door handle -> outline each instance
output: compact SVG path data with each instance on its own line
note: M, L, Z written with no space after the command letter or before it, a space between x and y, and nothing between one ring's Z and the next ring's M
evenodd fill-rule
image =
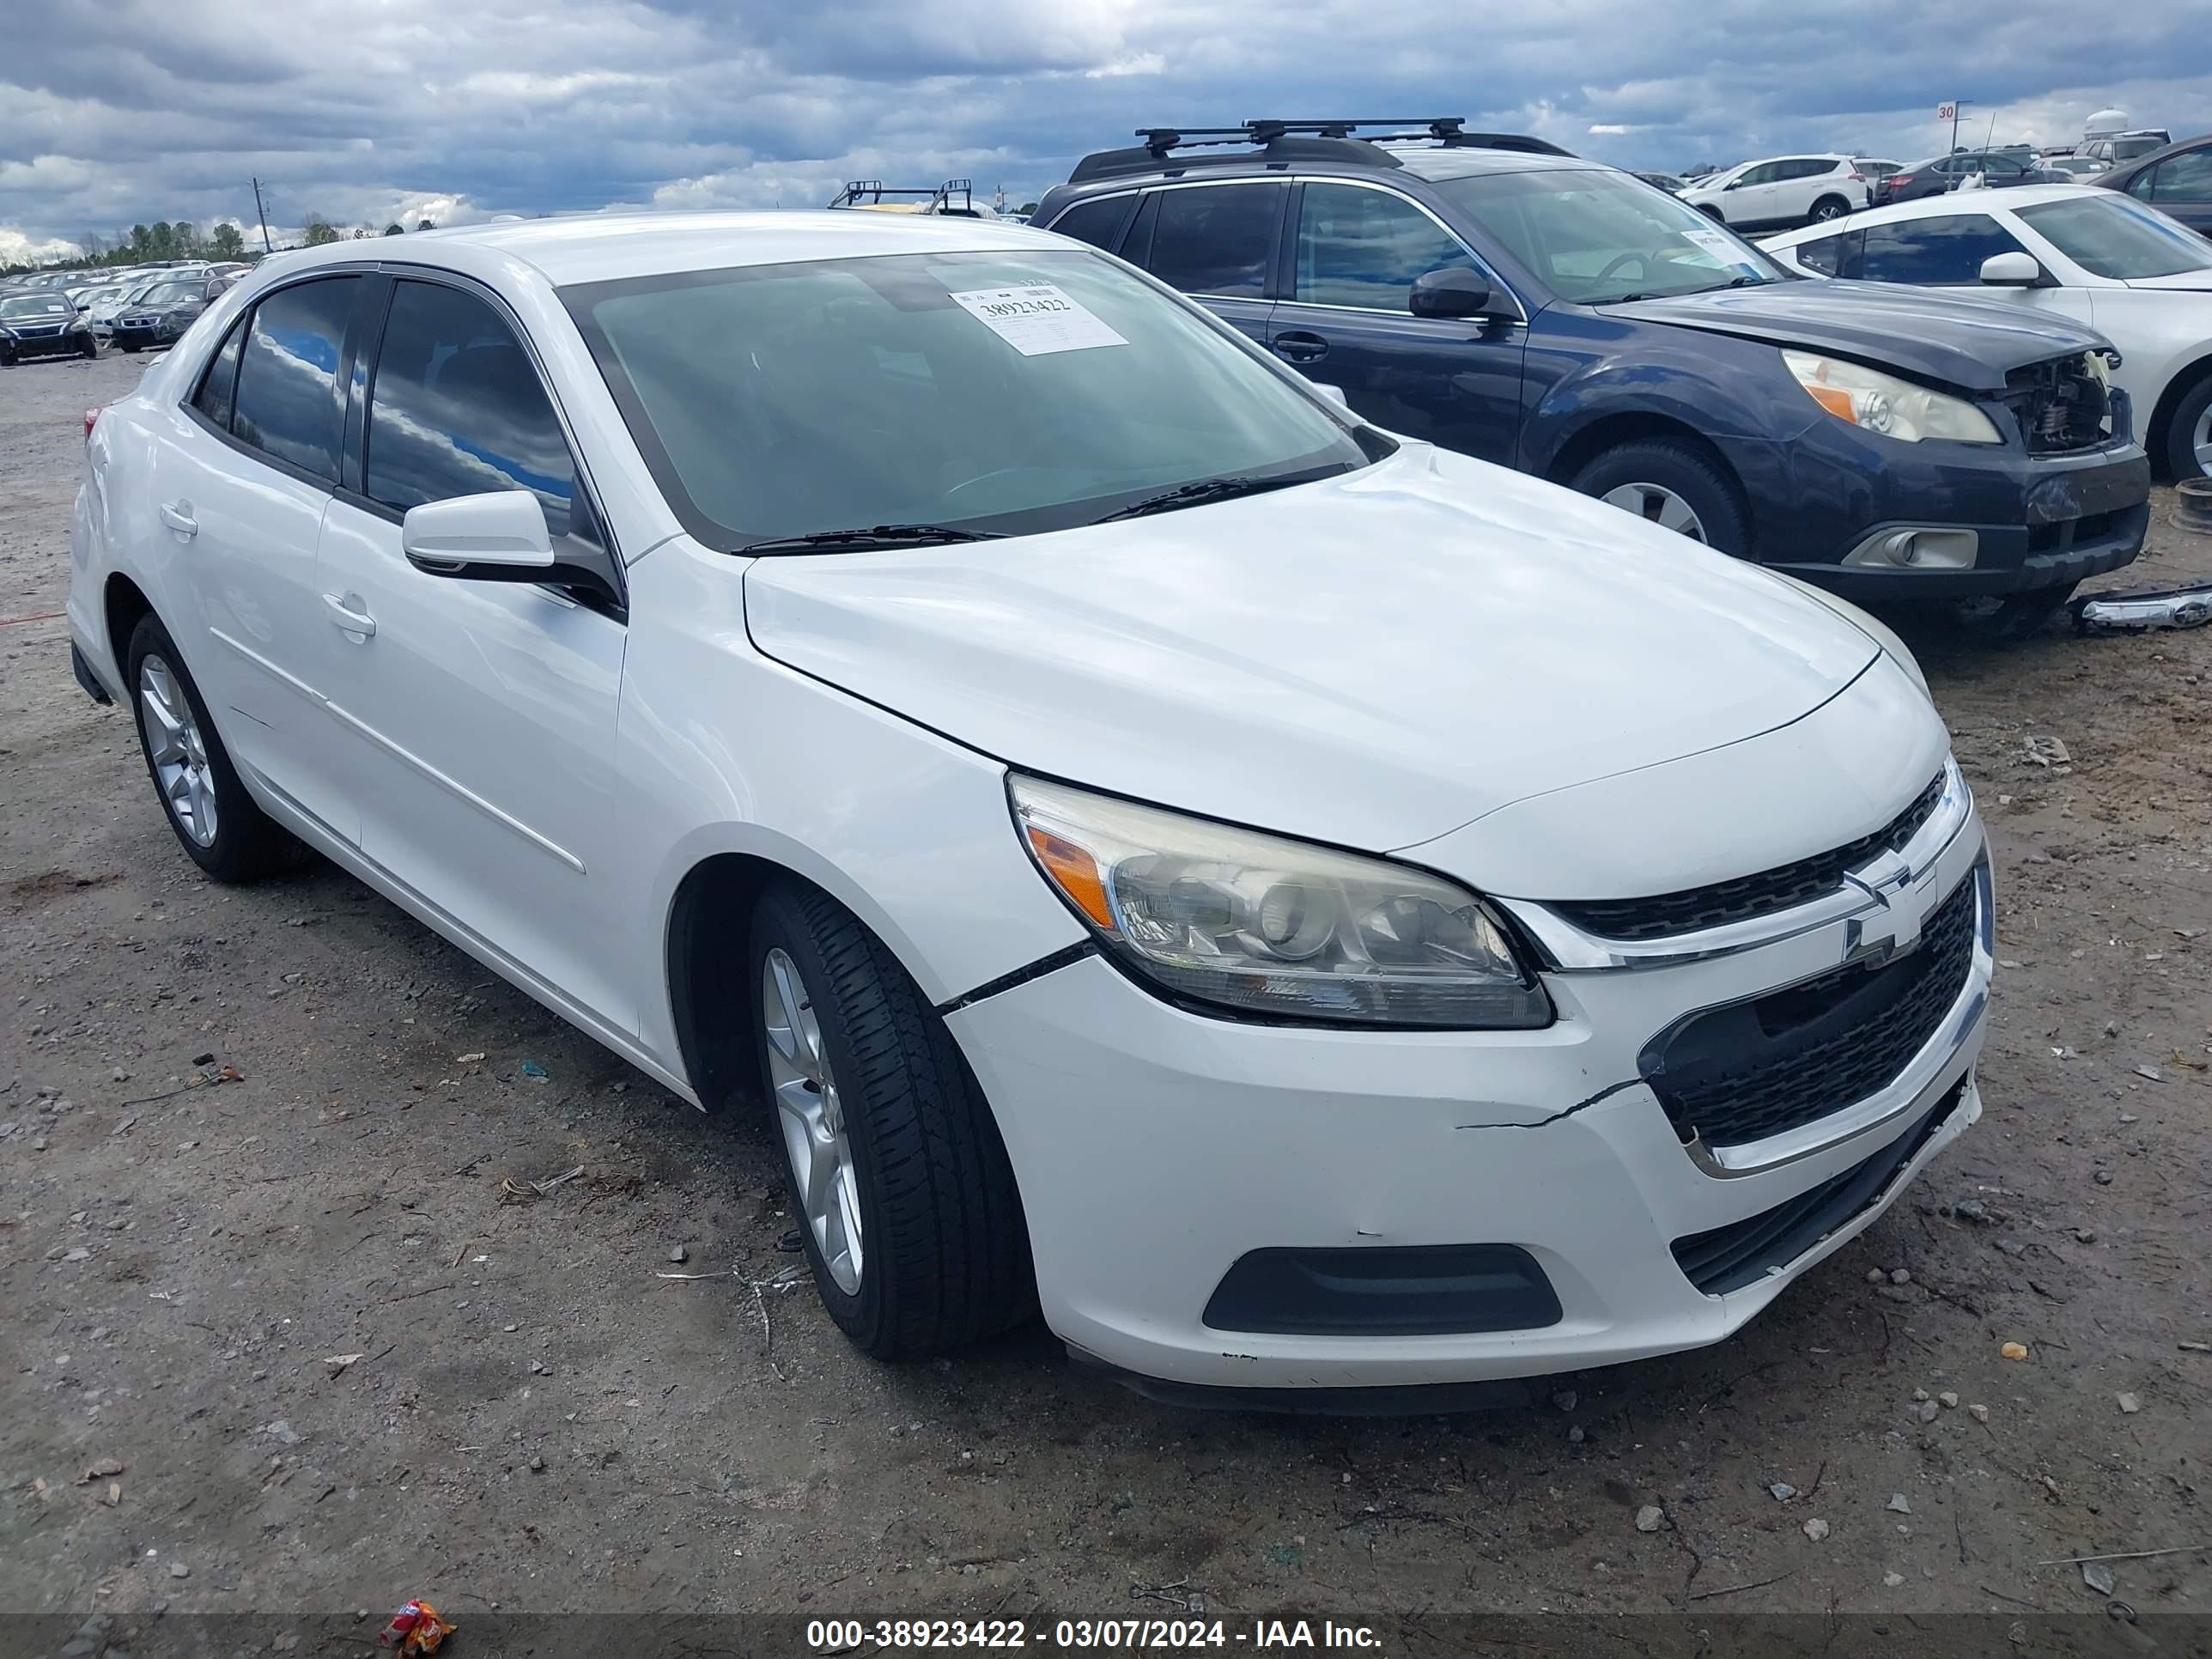
M1278 334L1272 343L1273 349L1285 361L1300 364L1317 362L1327 356L1329 347L1328 342L1320 335L1306 331L1291 331Z
M164 525L179 536L188 539L196 534L198 527L189 500L181 499L175 502L160 506L160 516Z
M378 629L374 617L364 611L356 611L349 607L345 599L335 594L325 594L324 601L332 623L344 631L365 637L374 636Z

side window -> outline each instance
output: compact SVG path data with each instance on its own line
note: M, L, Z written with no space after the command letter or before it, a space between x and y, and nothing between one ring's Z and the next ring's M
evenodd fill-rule
M1984 159L1984 170L1991 179L2007 179L2020 178L2025 170L2024 165L2010 157L1991 155Z
M1299 216L1294 297L1304 302L1404 312L1415 279L1428 271L1449 267L1472 268L1474 263L1455 240L1412 203L1386 192L1349 185L1314 183L1304 185Z
M2125 187L2126 192L2141 200L2148 201L2154 200L2159 176L2164 170L2165 163L2136 172L2128 181Z
M362 286L360 276L342 276L304 282L276 291L260 302L252 314L238 366L233 430L237 438L320 478L337 482L343 422L343 403L337 373L347 324Z
M1081 202L1059 216L1049 228L1055 234L1068 236L1107 251L1113 251L1135 198L1125 195Z
M1805 268L1832 277L1839 274L1844 235L1836 235L1798 244L1794 252L1796 261Z
M2154 181L2150 199L2161 203L2212 203L2212 148L2174 155L2148 171Z
M1988 215L1966 214L1899 222L1865 228L1862 276L1869 280L1931 285L1966 285L1978 283L1982 262L1998 253L2025 251L2020 242Z
M1275 233L1285 185L1222 185L1158 191L1158 219L1152 228L1149 267L1155 276L1184 293L1231 297L1261 297L1275 244Z
M1785 176L1790 179L1801 180L1829 173L1836 170L1837 163L1824 158L1803 158L1792 161L1787 164L1788 170Z
M232 328L205 369L192 403L200 414L221 429L229 430L241 350L249 319L241 318Z
M368 399L364 492L374 501L399 512L428 501L513 489L528 489L538 497L553 537L587 532L574 507L576 495L574 467L562 431L531 359L507 323L483 299L444 284L402 280L395 284Z

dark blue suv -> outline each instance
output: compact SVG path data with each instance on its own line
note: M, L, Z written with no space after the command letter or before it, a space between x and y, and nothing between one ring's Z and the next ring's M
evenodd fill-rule
M1730 551L1861 599L1959 598L2003 633L2039 625L2080 581L2136 558L2148 525L2148 468L2124 396L2105 375L2118 354L2092 330L1995 302L1796 277L1718 223L1635 177L1521 136L1470 133L1445 118L1369 139L1376 124L1252 122L1237 128L1140 131L1139 146L1090 155L1043 198L1031 222L1116 253L1188 295L1383 428L1566 483Z

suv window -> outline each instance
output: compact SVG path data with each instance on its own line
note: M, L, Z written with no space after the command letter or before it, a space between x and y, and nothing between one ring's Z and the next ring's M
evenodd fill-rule
M1429 271L1449 267L1473 268L1474 262L1451 235L1414 204L1395 195L1358 185L1315 183L1304 187L1296 247L1295 299L1308 303L1404 312L1415 279Z
M237 380L240 358L248 320L242 319L234 325L222 343L208 365L193 400L194 407L216 427L228 430L231 422L233 399Z
M1049 228L1054 233L1071 237L1102 249L1113 250L1134 200L1133 196L1122 195L1079 203L1059 216Z
M1152 227L1148 265L1154 276L1186 293L1228 297L1259 297L1263 294L1285 185L1225 185L1165 190L1157 193L1157 218Z
M1787 179L1803 179L1828 173L1835 170L1838 164L1832 160L1825 158L1801 158L1786 162L1783 177Z
M237 438L331 483L337 480L343 408L337 374L346 325L361 290L362 276L348 275L310 280L276 291L261 301L253 313L239 363L233 429Z
M1738 186L1748 186L1778 182L1781 177L1782 164L1778 162L1769 162L1758 165L1740 176L1735 182Z
M1978 285L1982 262L1996 254L2025 251L2016 239L1988 214L1960 214L1866 227L1859 270L1853 274L1872 281L1929 285Z
M397 512L428 501L512 489L528 489L538 496L554 538L570 534L576 481L565 437L531 359L503 319L479 296L441 284L405 280L395 283L369 398L364 494Z

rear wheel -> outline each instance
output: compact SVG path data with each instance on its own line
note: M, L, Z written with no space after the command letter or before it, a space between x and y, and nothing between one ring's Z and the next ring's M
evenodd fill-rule
M1814 204L1808 216L1810 222L1823 223L1842 217L1850 211L1850 204L1839 197L1827 196L1820 198Z
M1026 1228L1011 1166L991 1113L945 1024L896 960L851 913L811 888L774 885L760 899L750 933L749 989L758 1018L763 1091L773 1105L794 1212L818 1291L832 1318L860 1349L884 1360L925 1355L961 1346L1018 1322L1034 1305Z
M1572 479L1572 488L1721 550L1741 556L1747 552L1750 541L1746 515L1731 481L1714 462L1687 443L1657 438L1624 444L1597 456Z
M209 874L227 883L248 882L298 865L305 852L300 842L264 813L244 787L170 635L150 613L138 622L125 656L135 717L148 769L172 829L187 854Z
M2182 394L2166 425L2163 460L2176 483L2212 477L2212 374L2205 375Z

